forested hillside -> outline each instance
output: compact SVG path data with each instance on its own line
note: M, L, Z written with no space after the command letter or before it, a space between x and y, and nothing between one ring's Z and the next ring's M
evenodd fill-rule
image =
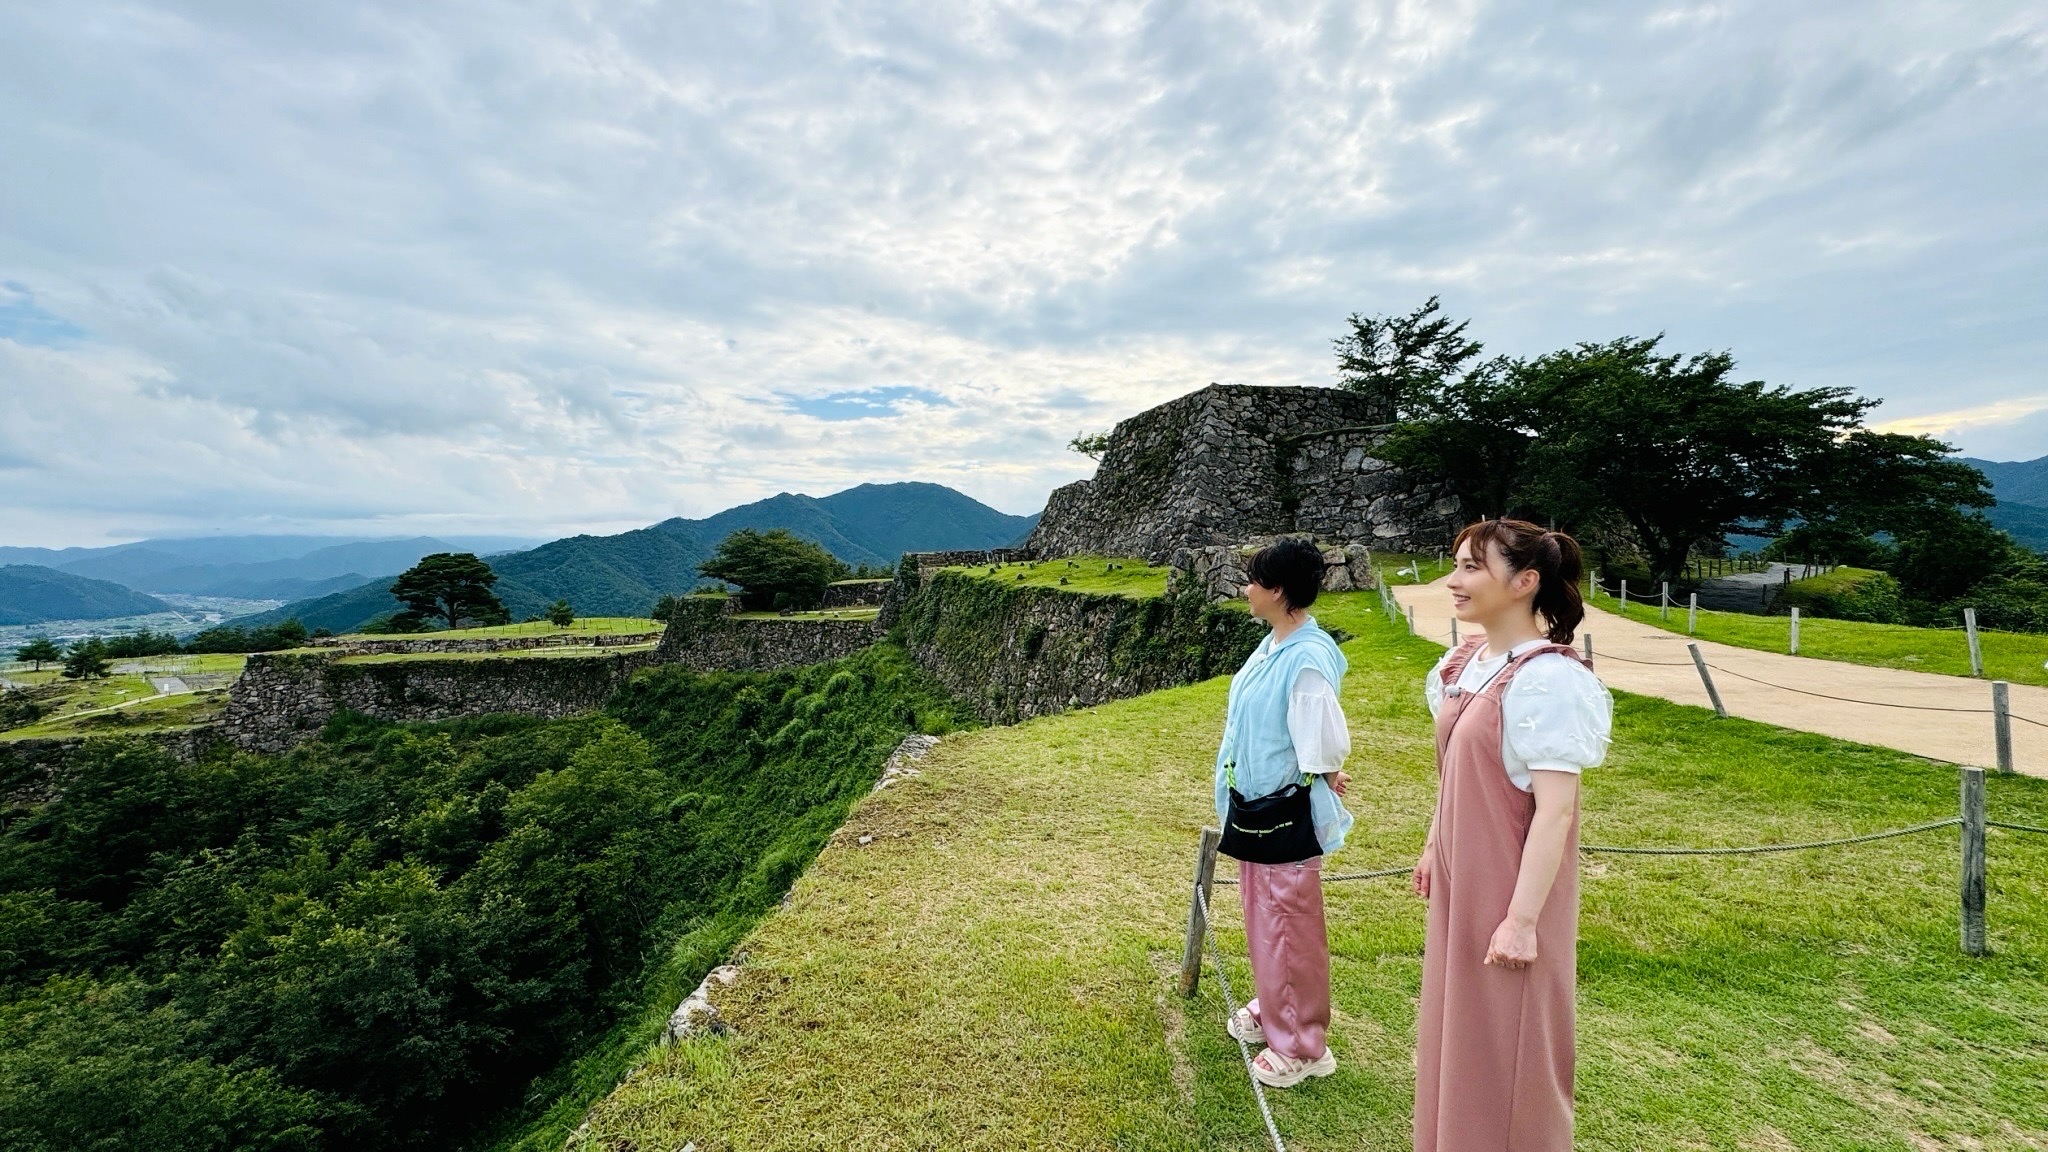
M1989 520L2020 542L2038 550L2048 551L2048 455L2034 460L2021 462L2000 462L1966 458L1965 462L1977 467L1991 482L1998 504L1987 511Z
M91 620L168 611L169 604L109 581L86 578L35 565L0 565L0 625L32 624L52 620Z
M608 536L575 536L489 560L499 579L494 590L515 620L538 614L557 598L569 601L578 612L589 615L643 615L662 594L686 592L703 582L697 568L729 533L742 529L784 529L816 542L848 565L888 566L905 551L995 548L1017 543L1029 533L1037 517L1003 514L947 487L922 483L866 484L822 498L785 493L697 520L673 518L646 528ZM259 625L296 617L309 628L345 632L402 607L387 591L393 576L383 576L347 590L297 602L251 619Z
M636 679L603 715L553 722L501 717L424 727L341 721L286 757L233 754L185 767L144 742L95 742L56 802L0 813L0 1146L18 1152L94 1149L443 1149L530 1122L574 1086L567 1064L593 1048L639 1051L674 1005L787 890L908 731L946 732L955 722L952 706L897 648L882 646L843 661L780 673L700 676L669 668ZM0 794L17 793L26 781L0 757Z

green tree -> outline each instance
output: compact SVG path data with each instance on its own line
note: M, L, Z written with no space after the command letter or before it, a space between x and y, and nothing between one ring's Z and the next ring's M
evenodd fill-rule
M464 621L477 625L504 624L510 616L491 589L498 577L487 564L472 553L438 553L425 556L412 568L401 575L389 590L407 606L392 618L401 631L428 618L441 618L451 630L462 626Z
M784 528L764 532L744 528L724 538L711 558L698 566L701 574L739 586L750 606L805 608L813 606L821 599L828 584L847 575L847 567L815 542L798 538Z
M559 628L569 628L575 621L576 617L572 607L566 599L558 599L549 606L546 611L546 619L553 625Z
M1379 423L1408 419L1419 396L1438 392L1461 375L1467 365L1481 354L1483 345L1464 336L1469 321L1454 321L1442 314L1439 299L1432 295L1423 305L1404 316L1352 314L1347 320L1352 331L1333 342L1338 356L1340 388L1372 396L1379 404Z
M68 679L103 679L108 673L108 663L105 643L95 636L72 644L65 655L62 675Z
M1067 448L1099 461L1110 445L1111 434L1107 432L1099 433L1078 433L1068 444Z
M1584 344L1532 360L1525 369L1545 408L1527 459L1526 502L1533 510L1571 526L1617 521L1646 556L1653 580L1677 579L1693 549L1750 524L1779 522L1811 503L1827 476L1832 451L1876 402L1853 397L1844 387L1800 390L1732 380L1734 361L1727 352L1660 355L1657 337Z
M665 624L671 621L681 606L681 598L671 593L667 593L658 598L649 613L650 617Z
M1377 450L1382 457L1404 468L1444 478L1470 515L1499 518L1522 511L1517 502L1527 496L1530 451L1552 408L1546 389L1548 378L1524 362L1501 357L1480 365L1461 380L1419 384L1410 391L1410 416L1390 433Z
M62 658L62 649L47 636L39 636L31 639L16 649L15 656L16 661L31 663L36 671L40 671L42 663L55 662Z

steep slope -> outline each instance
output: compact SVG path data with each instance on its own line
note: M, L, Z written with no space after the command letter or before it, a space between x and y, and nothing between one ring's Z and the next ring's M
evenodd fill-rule
M1013 545L1028 536L1038 517L1003 514L948 487L926 483L886 484L864 484L821 499L816 502L859 541L891 562L904 552L913 550L994 548ZM943 541L933 544L934 526L943 526Z
M45 567L32 565L0 565L0 624L30 624L53 620L91 620L169 611L170 605L113 582L85 578Z
M2008 462L1963 458L1963 462L1976 467L1991 481L1994 493L2001 504L2014 503L2048 507L2048 455L2030 461Z

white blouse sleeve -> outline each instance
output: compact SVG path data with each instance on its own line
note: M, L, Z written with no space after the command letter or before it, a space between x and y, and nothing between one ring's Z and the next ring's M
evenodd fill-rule
M1309 667L1298 673L1290 694L1287 721L1298 764L1305 773L1327 773L1339 770L1350 751L1348 727L1333 687L1319 671Z
M1506 745L1515 757L1527 763L1529 771L1577 772L1601 764L1611 739L1612 699L1604 685L1582 665L1560 654L1546 654L1532 659L1517 674L1506 695L1503 708Z
M1432 717L1436 717L1439 712L1443 699L1442 671L1453 653L1454 649L1446 651L1432 667L1425 677L1424 691L1425 701Z

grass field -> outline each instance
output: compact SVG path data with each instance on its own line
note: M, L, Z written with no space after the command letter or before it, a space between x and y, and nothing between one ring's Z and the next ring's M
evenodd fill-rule
M1966 635L1961 629L1939 629L1802 617L1799 656L1968 677L1971 673ZM1979 632L1986 678L2048 687L2048 634L1985 632ZM1789 643L1789 616L1765 616L1700 610L1697 634L1702 639L1756 650L1787 652ZM1631 619L1679 633L1687 631L1687 611L1673 606L1665 619L1655 604L1631 601L1625 614ZM1620 611L1617 599L1601 593L1595 602L1604 610Z
M578 618L568 629L543 621L417 633L371 634L383 638L430 638L434 639L539 635L563 633L576 634L629 634L661 630L661 622L648 618L622 617Z
M1226 689L1222 680L946 739L915 779L863 802L777 913L744 942L744 977L719 997L735 1033L661 1049L594 1111L582 1149L1014 1149L1257 1149L1265 1140L1212 975L1192 1002L1173 992L1196 830L1209 821L1209 769ZM2048 1142L2048 837L1993 831L1990 849L1991 957L1968 959L1957 951L1955 835L1946 832L1782 857L1697 859L1594 857L1586 862L1580 971L1579 1149L2025 1149ZM1958 782L1951 766L1625 696L1612 761L1588 775L1585 839L1618 844L1741 844L1854 833L1953 815ZM1407 1149L1423 909L1397 880L1331 886L1338 1075L1276 1097L1278 1121L1291 1149ZM1383 622L1372 594L1346 594L1317 605L1323 624L1354 632L1344 696L1354 735L1354 842L1334 863L1352 869L1412 863L1432 801L1432 745L1418 681L1440 650ZM2048 824L2048 781L1995 777L1989 784L1994 818ZM1218 902L1225 951L1244 954L1232 888Z
M587 646L541 649L525 649L491 652L469 652L381 653L338 657L336 662L342 664L361 664L444 661L566 659L587 659L652 650L657 644L650 642L642 644L620 645L601 647ZM313 649L312 653L331 653L332 649Z
M785 616L779 612L771 611L736 613L734 619L825 620L874 620L880 615L880 608L870 606L795 612Z
M1394 586L1430 583L1448 574L1453 566L1452 558L1433 555L1375 552L1373 558L1375 566L1384 574L1388 584Z
M1005 564L992 574L987 566L959 566L950 570L1026 586L1063 587L1069 591L1147 598L1165 595L1168 568L1161 566L1147 566L1143 560L1125 557L1078 556L1030 563ZM1059 584L1063 577L1068 581L1066 585Z
M63 680L60 667L51 664L39 672L9 671L5 677L14 683L28 685L44 715L35 724L0 732L0 740L68 736L101 733L138 733L196 725L211 719L225 705L225 687L241 670L247 658L238 654L162 655L109 662L116 669L135 669L94 680ZM207 690L160 695L148 677L152 673L185 677L192 688Z

